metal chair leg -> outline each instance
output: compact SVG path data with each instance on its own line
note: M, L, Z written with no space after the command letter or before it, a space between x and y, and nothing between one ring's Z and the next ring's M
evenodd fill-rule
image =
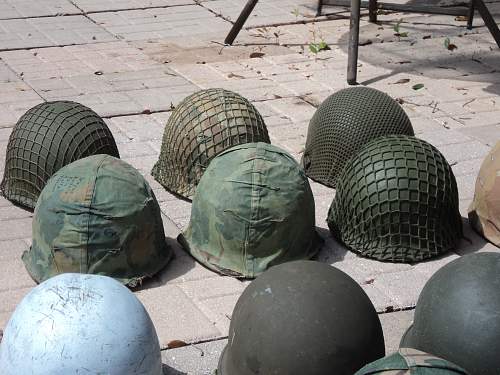
M248 0L248 1L228 34L224 42L224 43L228 45L232 45L232 44L244 25L254 8L258 2L258 0Z
M350 27L348 53L347 81L349 85L353 85L357 84L357 67L358 53L359 33L360 11L361 0L351 0Z
M485 23L496 42L499 48L500 46L500 30L488 9L482 0L474 0L475 7L476 7L483 19Z
M377 22L377 0L369 0L369 21L373 23Z
M475 3L474 5L474 0L470 0L468 14L467 27L470 31L472 29L474 13L475 8L474 10Z
M316 16L321 16L323 4L323 0L319 0L318 3L317 11Z

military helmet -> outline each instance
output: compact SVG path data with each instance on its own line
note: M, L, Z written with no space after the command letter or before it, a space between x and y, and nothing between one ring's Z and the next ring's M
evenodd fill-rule
M30 109L19 119L10 136L7 148L4 177L0 187L1 193L10 201L30 209L34 208L41 191L50 177L62 167L74 161L90 155L101 154L108 154L119 158L119 153L112 134L102 119L92 110L81 104L69 101L55 101L40 104Z
M361 287L345 273L327 264L313 261L295 261L273 267L254 280L244 291L237 302L232 315L229 329L228 342L219 360L218 375L240 375L263 374L286 375L351 375L365 365L385 355L383 332L380 321L373 305Z
M482 164L476 181L474 198L470 206L468 215L471 224L474 229L488 240L500 248L500 141L498 141L495 146L486 157Z
M108 155L95 155L74 162L62 168L50 179L40 195L35 211L33 222L33 240L31 248L23 254L23 260L28 271L35 281L40 282L60 273L72 272L77 273L99 274L112 277L133 288L144 278L153 275L165 266L171 257L172 251L166 244L159 205L148 183L137 170L125 162Z
M146 310L132 292L109 277L94 275L85 275L68 273L51 278L36 287L28 293L14 311L6 327L0 349L0 366L2 375L32 374L41 375L93 374L121 375L128 374L162 375L161 352L155 328Z
M459 207L457 184L451 168L442 154L434 147L426 142L410 136L387 136L371 141L347 163L340 176L336 194L329 211L327 221L332 234L351 250L361 255L383 261L402 262L416 262L436 256L452 249L462 237L462 225Z
M355 375L373 375L377 374L394 375L468 375L464 370L450 362L426 353L410 348L400 348L397 352L367 365L357 372Z
M500 375L500 254L484 252L462 256L439 269L429 280L424 287L418 299L414 316L414 323L404 335L400 347L410 347L430 353L450 361L462 367L471 374L492 375Z
M186 231L177 238L185 249L198 260L209 268L226 275L251 278L260 274L268 267L288 261L309 258L316 254L323 242L315 230L315 208L314 199L307 178L298 164L290 155L278 147L264 143L249 143L234 147L218 155L210 164L200 182L193 200L190 223Z
M379 137L393 134L414 135L411 123L401 106L388 95L372 88L359 86L343 89L326 98L316 111L309 124L305 149L301 163L308 177L320 183L330 187L336 187L339 175L346 161L358 152L363 145L372 140Z
M221 152L236 145L253 142L263 142L270 143L267 129L261 116L255 107L247 100L238 94L224 89L212 88L194 93L186 98L175 108L166 125L159 159L153 168L152 175L158 182L171 192L187 198L191 198L200 179L211 160Z

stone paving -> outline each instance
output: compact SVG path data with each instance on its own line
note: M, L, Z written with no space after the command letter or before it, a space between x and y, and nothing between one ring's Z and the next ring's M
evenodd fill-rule
M7 142L12 128L21 114L29 108L43 101L64 99L77 101L89 106L105 118L117 142L122 158L140 170L151 184L161 205L166 233L177 257L157 276L135 291L152 317L162 345L166 374L207 374L215 368L227 334L233 307L248 282L220 276L203 267L181 250L174 239L189 222L190 203L176 198L163 189L149 174L160 152L163 129L173 107L184 97L202 88L221 87L238 92L252 101L263 115L273 143L287 150L299 161L303 151L308 123L319 103L334 92L346 86L348 11L342 7L325 7L328 14L315 18L316 2L311 0L261 1L232 48L221 44L245 0L40 0L36 2L21 0L0 0L0 173L3 167ZM317 229L327 242L317 258L346 272L362 286L381 315L388 351L395 350L401 335L411 321L415 303L424 284L435 271L448 262L464 254L479 251L500 251L470 230L467 220L467 208L473 196L475 180L481 161L500 136L500 51L477 14L472 31L465 29L465 22L450 16L387 13L379 15L379 23L370 25L364 17L361 23L361 40L358 81L362 84L385 91L400 102L411 120L417 136L437 146L453 167L458 183L465 235L456 251L437 259L415 265L382 263L358 257L345 249L330 236L326 224L326 214L336 191L310 181L316 201ZM30 244L32 215L0 197L0 328L4 326L15 307L34 284L24 269L20 256ZM312 54L308 44L326 41L332 50ZM500 15L500 3L492 1L488 4L498 21ZM185 341L188 347L169 349L171 340ZM407 37L395 36L394 26L397 22ZM451 52L444 45L446 38L458 47ZM419 90L411 89L418 82L425 86Z

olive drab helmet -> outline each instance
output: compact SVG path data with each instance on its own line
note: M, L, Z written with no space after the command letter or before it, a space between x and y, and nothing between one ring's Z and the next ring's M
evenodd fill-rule
M474 198L469 208L469 220L473 228L496 246L500 247L500 141L498 141L495 146L486 157L482 164L476 181Z
M125 162L108 155L95 155L76 161L59 170L48 182L41 194L36 207L33 222L33 240L31 248L23 254L23 260L28 271L35 281L41 282L55 275L68 272L98 274L112 277L133 288L145 278L153 275L166 265L172 254L171 248L166 243L159 205L148 183L137 170Z
M418 299L414 315L414 323L403 336L400 346L413 348L427 352L457 364L471 374L492 375L500 375L500 254L484 252L462 256L439 269L429 280L424 287Z
M30 291L16 308L5 329L0 349L0 366L2 375L32 374L41 375L95 374L119 375L130 374L162 375L162 365L160 348L155 328L146 310L132 292L109 277L68 273L51 278Z
M377 374L390 375L467 375L466 371L458 366L441 358L410 348L400 348L397 352L385 357L365 366L353 375L373 375Z
M309 125L305 149L301 163L308 177L320 183L330 187L336 187L339 175L345 163L366 143L378 137L394 134L414 135L410 120L398 103L385 93L372 88L358 86L344 89L333 94L323 101L312 118Z
M434 147L425 141L409 136L387 136L371 141L357 154L347 162L340 176L335 197L330 207L327 221L332 234L351 250L361 255L383 261L402 262L418 262L444 253L454 248L462 236L462 223L459 211L459 203L457 185L452 169L442 154Z
M179 242L190 254L207 267L225 275L250 278L255 277L271 266L288 261L309 258L316 254L321 246L322 241L315 229L315 208L314 199L307 178L298 163L288 153L277 147L266 143L249 143L234 147L218 155L210 164L200 182L193 200L190 223L186 231L178 237Z
M273 267L254 280L244 291L237 302L232 315L229 329L228 342L219 360L217 375L242 375L263 374L286 375L351 375L368 363L380 358L385 354L383 333L380 321L373 305L361 287L345 273L327 264L313 261L295 261Z
M216 155L229 148L240 144L254 142L270 142L266 126L261 116L257 110L249 101L238 94L224 89L212 88L194 93L183 100L174 110L167 123L164 133L160 156L151 173L154 178L169 191L187 198L191 198L200 179L209 163Z
M10 201L30 209L35 207L39 194L50 177L62 167L74 161L84 157L99 154L108 154L119 158L119 153L112 134L100 116L84 105L69 101L55 101L40 104L28 110L19 120L13 129L8 141L4 175L0 188L1 193Z

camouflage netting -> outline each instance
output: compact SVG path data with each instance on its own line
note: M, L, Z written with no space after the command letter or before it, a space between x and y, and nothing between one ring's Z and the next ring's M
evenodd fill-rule
M39 194L50 177L62 167L76 160L95 154L108 154L119 158L119 153L111 132L102 119L92 110L81 104L68 101L54 101L40 104L28 110L20 119L15 126L10 136L7 149L4 177L0 187L1 193L12 202L30 209L35 207Z
M476 181L474 198L470 205L468 214L469 220L473 228L496 246L500 247L500 141L498 141L495 146L486 157L482 164Z
M462 236L462 225L459 207L457 184L451 168L441 153L429 143L410 136L388 136L370 142L355 156L347 162L340 176L336 195L328 213L328 224L333 235L345 244L349 249L362 255L384 261L401 262L416 262L436 256L453 249Z
M337 178L346 162L366 143L379 137L393 134L414 135L411 123L401 106L388 95L375 89L360 86L343 89L328 97L319 107L310 121L304 154L301 163L308 177L320 183L330 187L335 187L337 183Z
M161 154L151 173L154 178L168 190L184 197L191 198L200 179L211 160L220 153L236 145L253 142L270 142L266 126L261 116L257 110L248 100L233 92L222 89L206 89L193 94L186 98L176 107L168 121L164 133Z

